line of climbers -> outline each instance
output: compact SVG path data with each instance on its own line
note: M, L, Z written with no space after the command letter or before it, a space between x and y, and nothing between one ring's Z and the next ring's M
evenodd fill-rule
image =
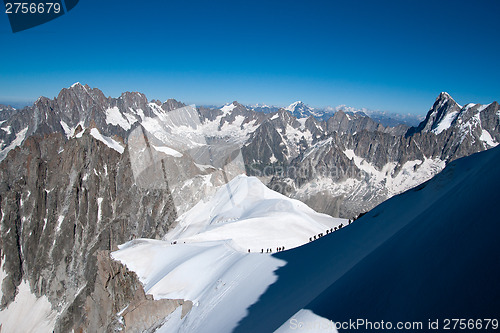
M342 223L337 227L331 228L327 230L326 229L326 234L332 233L333 232L339 230L344 227L343 223ZM309 238L309 242L311 242L320 238L324 236L324 233L319 233L319 234ZM282 247L278 247L277 249L276 247L276 252L279 252L284 250L286 248ZM266 248L266 253L273 253L272 248L268 248L267 250ZM354 221L351 221L349 218L348 223L349 224L350 224ZM264 253L264 249L261 249L261 253ZM250 251L252 250L248 249L248 253L252 252Z
M339 230L345 226L341 223L338 227L331 228L326 230L326 234L332 233L333 232ZM319 233L319 234L309 238L309 242L311 242L320 238L324 236L324 234L323 233ZM284 250L285 249L284 245L283 247L278 247L276 248L276 252L279 252ZM266 253L272 253L272 248L267 248L266 251ZM177 244L177 241L174 241L170 243L173 244ZM352 222L349 218L348 224L351 224L353 221ZM264 253L264 249L261 249L261 253ZM248 253L252 252L250 251L252 250L248 249Z
M282 247L278 247L276 248L276 252L279 252L285 250L285 248L283 245ZM273 252L272 248L267 248L266 251L266 253L271 253ZM264 249L261 249L261 253L264 253ZM248 253L252 252L250 251L252 250L248 249Z
M333 232L339 230L344 227L343 223L342 223L337 227L331 228L327 230L326 229L326 234L332 233ZM309 238L309 242L311 242L320 238L324 236L324 234L322 233L317 234L319 235L315 235ZM351 224L352 222L350 219L349 220L348 224Z

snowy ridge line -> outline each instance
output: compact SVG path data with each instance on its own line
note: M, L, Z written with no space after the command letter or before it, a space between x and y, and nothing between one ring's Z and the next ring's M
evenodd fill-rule
M454 267L476 267L492 278L490 261L483 264L479 261L471 263L462 259L466 252L479 251L481 257L496 258L490 246L494 243L498 247L494 230L498 230L490 191L496 189L499 177L497 167L500 154L498 149L452 163L438 176L417 189L408 191L383 203L350 226L306 245L272 255L236 252L224 241L170 245L160 241L146 240L121 246L112 256L137 272L142 282L155 297L182 297L195 300L192 310L182 319L178 310L167 317L158 332L193 332L201 329L216 332L245 332L266 331L290 332L291 319L328 321L334 316L338 322L349 318L380 318L378 311L388 300L395 305L389 309L387 321L400 321L408 310L427 316L429 307L439 315L449 307L435 303L442 299L447 305L456 304L455 298L444 297L447 289L443 284L468 297L466 304L474 304L484 297L482 284L473 284L474 293L464 292L463 285L475 275L474 270L449 270L438 263L451 261ZM252 178L241 177L233 180L234 204L232 209L227 209L227 189L218 192L209 202L216 219L227 224L240 223L229 218L247 214L262 205L252 206L253 201L241 209L237 203L248 201L255 192L267 202L278 196L272 192L259 193ZM458 200L462 205L472 201L491 217L488 223L472 228L469 221L474 212L468 212L467 218L460 218L463 212L449 208ZM495 279L486 280L493 293L483 308L488 308L500 291ZM197 214L210 208L205 206L189 212L184 217L195 223ZM476 241L487 240L488 247L465 246L471 238ZM357 292L367 295L368 304L360 304ZM405 269L394 277L391 264ZM421 301L408 304L409 296L420 297ZM431 284L431 288L421 289L421 281ZM421 244L430 244L431 248L423 252ZM208 217L205 226L210 226L214 219ZM377 269L386 263L389 269ZM150 262L144 262L143 257L152 258ZM443 273L450 278L438 279ZM482 228L489 229L486 238ZM415 270L414 261L422 268ZM276 301L287 299L277 306ZM468 307L460 307L461 311L467 311ZM480 186L475 190L471 183ZM472 189L472 194L462 189ZM182 232L190 234L185 227ZM429 256L429 251L437 257ZM365 278L374 275L375 279Z
M210 241L229 240L242 252L257 252L261 253L266 249L284 248L289 249L307 243L313 235L318 235L347 224L348 220L317 213L300 201L289 198L271 190L264 185L256 178L239 175L227 184L218 189L214 196L208 200L201 201L190 210L178 218L178 225L163 238L167 242L179 244ZM292 226L294 230L287 230Z
M318 239L334 228L349 224L347 220L333 218L327 215L317 213L299 201L288 198L269 189L256 178L241 175L224 185L208 201L201 201L189 211L179 217L179 224L165 236L163 241L149 240L135 240L119 246L119 250L111 254L113 258L121 262L137 274L147 293L152 294L155 300L164 298L191 300L194 305L190 313L180 322L175 312L169 316L160 332L177 331L182 327L189 327L189 331L195 331L201 328L206 329L220 325L221 320L212 319L200 326L200 318L212 318L207 313L213 313L213 308L230 307L235 315L230 320L232 327L244 316L247 305L255 302L268 286L276 281L273 272L286 263L268 255L263 255L265 248L269 254L277 247L280 251L287 250L311 241L313 232ZM241 285L252 284L252 293L239 298L236 304L231 296L239 290ZM150 258L150 261L143 261L144 257ZM249 253L248 249L259 249Z
M500 155L497 148L453 162L439 175L418 188L388 200L365 215L354 225L312 244L279 254L277 257L287 261L287 265L277 271L278 281L269 288L257 304L252 305L247 316L234 331L241 332L261 331L281 325L279 332L291 332L290 319L301 318L300 309L340 322L355 318L364 318L375 321L383 317L385 321L405 321L409 312L415 314L410 319L427 321L430 312L437 318L448 318L450 307L457 318L470 316L470 308L466 304L481 303L479 313L487 317L499 312L496 298L500 293L495 277L498 273L498 267L492 267L499 245L494 237L499 229L493 197L499 179L497 167ZM471 207L490 217L473 227L470 222L477 214ZM478 275L478 269L486 285L476 283L464 290L463 285ZM475 261L462 260L468 251L474 252L474 258L482 258ZM329 253L318 261L311 262L311 257L318 253ZM288 299L278 307L273 306L273 300ZM488 295L488 302L482 302L484 295ZM359 302L361 295L365 297L366 302ZM407 299L418 300L409 304ZM315 281L306 285L302 281ZM475 188L472 193L466 189ZM457 299L464 300L457 305Z

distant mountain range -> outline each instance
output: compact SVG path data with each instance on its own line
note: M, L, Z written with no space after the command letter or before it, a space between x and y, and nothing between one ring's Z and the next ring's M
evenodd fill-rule
M125 92L118 98L107 97L98 89L77 83L67 89L63 89L54 100L41 96L32 106L17 110L5 106L0 114L0 160L5 159L8 153L31 136L60 133L68 140L80 137L86 133L120 153L129 148L128 142L139 126L143 128L157 147L168 147L197 165L206 165L216 169L224 167L226 159L234 152L241 151L241 160L247 173L267 177L266 184L281 189L281 192L305 201L320 211L343 217L353 217L393 195L430 178L449 161L496 145L500 142L496 101L487 105L471 104L461 107L446 93L440 94L424 120L418 126L410 127L399 123L385 126L368 115L368 109L356 110L343 106L324 111L311 108L299 101L286 108L261 107L258 112L235 101L220 108L190 107L173 99L163 102L147 100L146 96L138 92ZM306 165L314 171L297 174L276 174L276 166L302 171ZM339 186L349 179L362 182L352 190L350 186ZM334 173L326 182L321 180L320 169L327 174ZM187 210L191 200L200 200L195 196L183 201ZM316 193L323 193L320 200L313 199ZM314 190L305 185L319 183ZM412 172L404 171L411 166Z
M411 114L402 114L371 110L364 108L358 109L344 105L340 105L336 107L313 108L305 104L301 101L296 101L284 109L290 112L295 118L305 118L312 116L319 120L327 120L335 114L335 112L340 111L351 115L356 114L367 116L378 122L384 126L389 126L394 127L399 125L416 126L424 119L424 117ZM246 107L266 114L278 111L281 107L264 105L247 105Z
M454 160L495 147L500 141L500 112L498 103L458 105L447 93L440 94L421 123L413 127L402 124L384 125L367 115L367 110L356 111L343 107L323 113L297 101L287 108L254 110L235 101L218 108L194 107L172 99L162 102L149 99L140 92L126 92L117 98L107 97L98 89L77 83L61 90L56 98L41 97L31 106L18 110L6 107L0 113L0 207L2 212L0 241L2 289L0 311L21 304L37 304L42 319L33 318L34 328L47 327L46 331L112 331L131 327L149 329L157 325L156 318L185 302L179 299L155 303L143 292L138 276L111 260L109 251L116 250L118 245L137 238L159 239L182 224L183 218L210 200L225 183L230 190L232 179L243 174L256 177L265 185L291 199L297 199L319 212L346 219L354 219L386 200L432 178ZM209 224L228 223L242 216L227 213L221 206L218 216L210 216ZM277 211L286 211L291 201L281 200L266 202ZM120 317L128 307L141 309L126 318L137 318L125 323ZM252 180L251 192L267 193ZM227 202L231 204L240 199L230 195Z
M399 125L416 126L425 118L422 116L411 114L404 114L372 110L364 108L358 109L344 105L340 105L335 107L328 106L323 108L313 108L305 104L301 101L297 101L282 109L289 111L297 118L306 118L310 116L313 116L319 120L326 120L332 116L336 112L341 110L349 114L359 113L369 117L385 126L395 126ZM248 109L267 114L275 112L283 107L261 104L256 104L254 105L244 105ZM3 110L16 109L23 109L26 103L5 103L5 105L0 104L0 114ZM201 105L205 108L212 109L220 108L220 106L212 105Z

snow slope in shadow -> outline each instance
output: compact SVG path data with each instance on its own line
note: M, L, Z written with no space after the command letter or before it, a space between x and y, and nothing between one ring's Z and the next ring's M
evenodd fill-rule
M293 316L302 309L310 310L316 315L337 322L361 319L376 322L418 321L428 326L428 320L440 320L439 330L444 330L444 318L478 319L497 318L500 311L500 243L498 239L500 228L497 210L497 192L500 185L500 149L493 149L454 162L433 179L380 205L348 227L307 245L274 255L288 263L276 271L277 280L249 309L249 315L240 322L234 332L270 332L280 328L291 328ZM363 326L357 332L370 330Z

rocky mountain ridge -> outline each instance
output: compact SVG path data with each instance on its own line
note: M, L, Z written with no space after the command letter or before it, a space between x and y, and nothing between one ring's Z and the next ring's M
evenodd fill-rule
M105 97L99 89L77 83L67 89L63 89L55 99L39 98L32 107L21 110L9 110L13 115L2 123L0 158L4 158L9 151L33 134L63 133L68 139L80 135L84 129L91 128L91 135L119 152L124 152L131 134L141 126L161 150L163 146L187 152L183 157L191 160L190 165L204 165L221 170L230 155L241 151L238 168L244 167L249 174L259 176L271 186L289 195L306 201L320 193L326 202L314 208L330 214L351 217L369 209L389 197L426 180L454 159L495 146L499 142L498 103L494 102L488 105L471 104L461 107L446 93L441 93L419 126L411 128L401 125L393 127L381 125L363 113L341 108L325 121L312 116L302 117L313 109L301 102L295 102L287 108L268 113L251 110L235 101L218 109L194 108L172 99L165 102L149 101L142 93L124 93L118 98ZM276 172L277 167L289 170L310 170L309 175L287 177ZM321 169L323 174L336 173L327 179L327 183L334 179L335 183L325 188L325 181L312 174ZM337 208L327 208L331 202L344 201L347 194L349 203ZM361 200L362 206L355 209L348 206ZM338 184L346 182L355 182L338 190ZM413 170L405 170L405 163L411 163ZM213 193L211 183L203 192ZM190 202L181 211L186 211L194 202ZM208 174L200 169L195 174ZM318 190L306 187L308 183ZM426 167L419 171L425 162Z
M16 287L23 280L27 280L36 296L46 296L59 316L57 327L62 331L67 331L82 321L85 301L93 290L96 277L96 250L109 250L130 239L138 237L160 238L177 217L169 191L148 188L144 189L136 186L127 152L120 154L92 137L87 129L80 138L67 141L60 133L30 136L20 148L14 149L0 167L1 187L0 191L2 218L1 223L1 242L3 269L6 275L2 284L2 308L6 307L16 296Z
M118 98L105 97L100 90L84 85L76 84L61 91L55 99L39 98L32 107L20 110L8 109L9 116L1 120L0 205L1 309L6 311L19 294L19 285L26 280L33 295L46 297L57 320L54 329L59 332L81 329L93 331L95 320L89 318L99 312L96 300L106 298L107 316L99 324L103 330L119 327L118 314L132 299L117 299L116 295L122 292L131 297L134 281L130 279L117 289L103 294L100 279L112 271L99 271L99 254L134 238L161 238L175 223L178 216L214 193L216 188L242 173L257 176L273 189L304 202L318 211L341 217L352 218L392 196L432 178L450 161L496 146L500 140L500 115L498 102L487 105L469 104L462 108L445 93L439 96L421 125L409 130L405 127L385 127L367 117L339 111L325 122L312 117L297 118L284 109L269 113L256 112L236 102L226 105L219 109L195 108L174 100L164 102L150 101L141 93L124 93Z
M351 116L357 115L358 116L368 117L386 127L396 127L400 125L408 126L409 127L418 125L423 119L423 117L417 115L394 113L383 111L372 110L364 108L360 109L343 105L341 105L334 107L329 106L321 108L312 108L301 101L297 101L284 108L297 118L306 118L312 116L321 121L326 121L333 116L336 112L341 111ZM256 104L258 105L248 105L247 108L252 110L268 114L278 111L282 107Z

